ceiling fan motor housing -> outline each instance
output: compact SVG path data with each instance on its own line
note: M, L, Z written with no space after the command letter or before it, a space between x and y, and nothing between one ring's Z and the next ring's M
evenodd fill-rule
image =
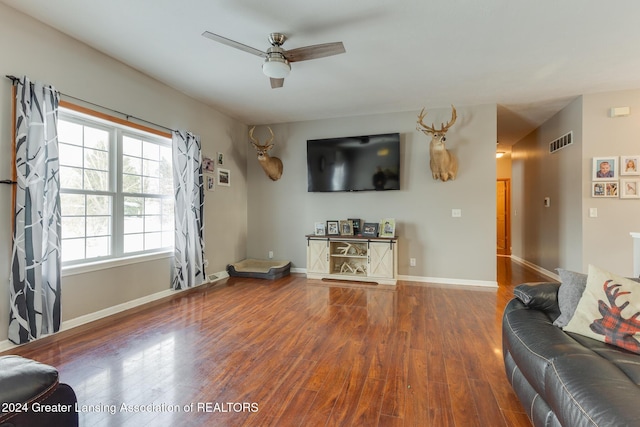
M284 50L276 45L268 49L266 53L267 56L262 67L264 74L271 78L281 79L287 77L291 69L291 67L284 54Z

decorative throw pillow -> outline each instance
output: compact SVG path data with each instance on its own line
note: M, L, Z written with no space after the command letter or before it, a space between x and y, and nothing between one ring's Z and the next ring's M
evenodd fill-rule
M576 308L574 315L563 330L576 333L623 348L636 353L640 353L640 285L636 282L603 270L590 265L585 289Z
M555 326L562 327L566 326L574 314L577 306L586 286L587 280L587 275L582 273L575 272L558 268L557 271L561 281L561 285L558 291L558 303L561 314L553 323Z

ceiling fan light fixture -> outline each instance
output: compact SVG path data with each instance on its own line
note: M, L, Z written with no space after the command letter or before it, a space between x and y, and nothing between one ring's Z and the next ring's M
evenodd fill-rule
M281 57L275 56L269 56L265 61L262 66L263 72L268 77L277 79L286 78L289 74L291 69L290 65L287 60Z

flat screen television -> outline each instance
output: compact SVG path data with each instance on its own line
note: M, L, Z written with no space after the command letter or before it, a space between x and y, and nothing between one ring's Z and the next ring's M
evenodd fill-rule
M399 133L307 140L308 192L372 191L395 190L400 190L400 137Z

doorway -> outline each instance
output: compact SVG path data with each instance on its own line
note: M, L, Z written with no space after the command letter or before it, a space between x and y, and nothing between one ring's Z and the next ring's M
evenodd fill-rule
M496 208L497 234L497 255L511 255L510 203L510 179L501 178L497 180L496 189L496 198L497 204Z

